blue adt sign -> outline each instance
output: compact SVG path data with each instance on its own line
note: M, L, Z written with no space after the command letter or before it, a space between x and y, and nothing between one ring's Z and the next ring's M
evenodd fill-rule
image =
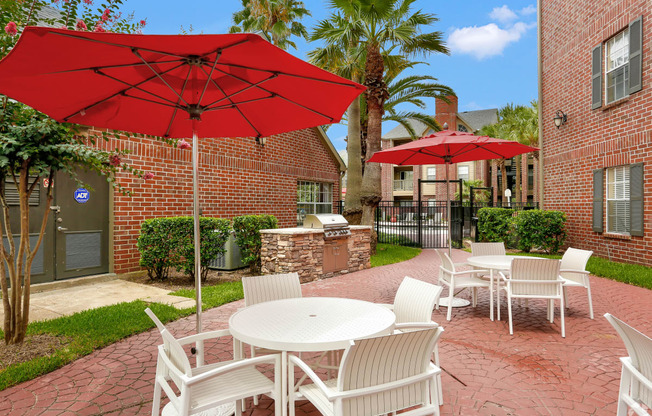
M87 189L83 188L79 188L75 190L74 195L74 199L79 203L85 203L89 200L90 196L90 192Z

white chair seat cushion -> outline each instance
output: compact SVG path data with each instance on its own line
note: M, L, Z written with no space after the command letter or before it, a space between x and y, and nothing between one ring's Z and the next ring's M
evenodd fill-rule
M329 401L321 390L314 384L307 384L299 388L299 392L303 395L305 399L310 400L320 412L323 416L330 416L334 415L334 408L333 403ZM337 378L332 378L323 382L332 393L337 393Z
M200 407L214 402L234 400L238 399L243 391L257 392L256 394L262 394L274 389L274 382L252 367L245 367L215 377L196 386L191 386L192 407ZM225 365L229 363L219 363Z

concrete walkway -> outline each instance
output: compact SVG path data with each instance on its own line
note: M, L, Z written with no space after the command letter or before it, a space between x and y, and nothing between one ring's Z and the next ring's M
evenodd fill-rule
M595 319L589 319L586 292L581 289L570 290L565 339L560 337L559 318L552 325L547 322L544 304L531 301L529 309L515 304L514 335L510 337L506 320L491 322L488 317L488 294L480 291L478 307L455 308L452 320L447 322L443 310L433 312L433 319L446 328L439 346L443 376L444 404L441 408L442 415L615 415L620 373L618 357L626 355L624 345L602 315L608 311L647 334L652 334L652 291L591 276ZM0 392L0 415L150 415L157 346L160 342L159 332L152 330L129 338L76 361L63 368L34 380ZM390 304L401 281L407 275L433 283L437 281L438 259L433 250L425 250L421 255L407 262L363 271L303 285L303 296L340 296ZM240 301L204 312L205 330L226 328L229 316L244 303ZM195 321L193 316L167 325L173 334L179 337L193 333ZM255 409L249 400L246 415L263 416L273 415L273 402L262 400ZM207 345L209 359L227 359L231 353L222 343L221 348ZM297 416L319 414L310 404L303 402L297 408ZM470 254L455 250L454 261L462 261ZM503 317L508 315L503 304Z

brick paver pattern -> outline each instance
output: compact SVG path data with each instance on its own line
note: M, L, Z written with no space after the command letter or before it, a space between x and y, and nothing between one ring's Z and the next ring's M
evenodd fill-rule
M445 321L445 308L433 311L433 319L445 328L440 344L440 358L443 375L444 403L441 407L441 415L614 415L621 369L618 358L627 355L623 343L602 315L608 311L647 334L652 334L652 291L591 276L595 320L589 318L586 290L570 287L566 324L566 338L561 338L558 306L554 324L547 322L544 301L530 301L529 308L514 302L514 336L509 335L504 295L502 305L502 321L490 321L488 291L479 291L478 307L454 308L452 321ZM157 347L161 340L157 330L150 330L97 351L49 374L0 392L0 414L13 416L44 415L149 415L151 411ZM302 285L303 295L345 297L392 304L394 294L405 275L433 283L437 282L439 261L434 250L424 250L422 254L407 262L370 269ZM243 305L243 300L204 312L204 330L227 328L230 315ZM195 320L192 316L169 324L168 328L177 338L194 333ZM257 407L248 399L245 415L264 416L273 415L273 401L262 398ZM207 344L207 359L229 359L231 352L229 339L218 345ZM309 402L299 402L296 416L319 415ZM455 249L454 262L463 261L470 254ZM471 293L462 292L459 296L469 298Z

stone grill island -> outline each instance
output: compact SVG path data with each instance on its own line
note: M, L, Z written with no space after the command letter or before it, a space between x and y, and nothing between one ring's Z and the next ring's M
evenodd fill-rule
M261 252L262 274L268 274L297 272L303 282L333 277L341 274L370 268L370 252L371 226L350 226L342 216L335 214L318 214L307 216L303 227L261 230L262 247Z

